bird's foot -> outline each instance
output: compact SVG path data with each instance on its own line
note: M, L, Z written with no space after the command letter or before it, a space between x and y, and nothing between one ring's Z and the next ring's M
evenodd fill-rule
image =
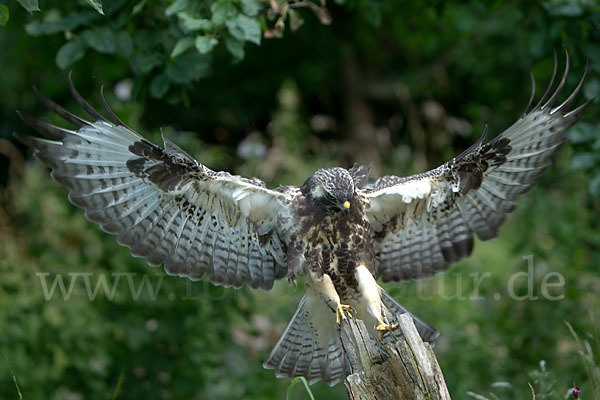
M398 323L390 324L388 324L384 322L380 322L376 327L376 329L379 333L379 336L380 340L383 340L384 336L387 332L390 332L395 330L398 329L399 325Z
M297 288L297 281L295 275L290 275L287 277L289 285L290 284L293 285L294 288Z
M350 315L351 317L351 311L355 313L355 309L352 306L339 303L338 303L336 307L336 322L338 326L341 326L342 321L345 321ZM347 313L348 315L345 314Z

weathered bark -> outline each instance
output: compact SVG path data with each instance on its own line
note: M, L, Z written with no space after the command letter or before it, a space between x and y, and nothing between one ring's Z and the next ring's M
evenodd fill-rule
M363 322L354 318L350 318L343 324L341 332L341 340L352 366L353 373L346 378L345 385L350 399L355 400L415 399L440 400L449 400L450 397L440 368L430 345L422 341L411 319L407 314L398 315L399 327L394 333L398 339L382 345L376 343L370 338Z

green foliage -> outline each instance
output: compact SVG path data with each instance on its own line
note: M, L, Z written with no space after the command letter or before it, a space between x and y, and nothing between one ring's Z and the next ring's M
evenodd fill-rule
M569 141L579 150L573 157L571 161L571 168L585 171L592 176L588 185L589 191L595 196L600 196L600 137L598 137L598 126L588 122L583 121L570 130L568 136ZM597 80L592 82L599 82Z
M80 39L76 39L66 43L60 48L56 54L56 65L61 69L65 69L71 65L75 62L81 59L85 56L86 46L84 40Z
M543 399L550 399L555 397L556 393L554 389L555 383L555 378L552 377L546 367L546 363L543 359L539 364L539 368L531 372L529 375L532 382L532 387L534 387L536 398Z
M590 384L590 394L594 395L589 397L595 400L600 399L600 337L598 336L600 327L599 321L595 318L598 317L592 313L590 315L593 328L593 333L580 336L573 328L571 324L567 321L564 321L577 345L579 354L581 361L585 368L589 384Z
M86 0L86 2L102 15L104 15L103 9L101 1L93 0Z
M329 13L323 4L319 5L310 1L279 0L267 5L256 0L165 0L150 2L143 0L134 5L124 0L107 3L106 11L101 1L85 0L97 13L81 8L74 8L69 4L59 4L44 11L40 17L26 24L25 29L30 35L37 36L63 33L67 41L56 54L56 65L63 70L70 68L85 56L88 50L106 54L115 54L128 60L131 70L139 76L138 82L152 80L150 95L155 98L161 98L167 94L170 88L193 83L206 76L210 67L213 54L220 42L236 62L244 59L246 43L260 45L264 33L265 37L279 37L283 36L284 22L289 15L292 31L296 31L303 22L301 15L294 8L307 8L313 11L324 24L331 23ZM40 11L36 0L20 0L23 7L29 11ZM8 8L0 18L0 25L8 20ZM195 62L202 64L199 68L194 67ZM158 81L151 76L162 76ZM194 54L186 54L190 50ZM276 27L269 28L274 23Z
M200 54L206 54L211 52L212 50L218 43L217 39L207 36L197 36L195 40L193 42L196 48Z
M0 5L0 26L5 27L7 22L8 22L10 14L9 11L8 7L4 5Z
M236 17L228 19L225 24L231 36L241 42L247 41L252 42L258 45L260 44L261 34L261 30L259 22L254 19L239 13Z
M30 12L36 11L40 11L38 0L18 0L18 1L24 9L25 9Z
M57 10L56 12L50 13L45 20L33 20L25 25L25 31L32 36L51 35L62 32L67 33L72 31L78 28L82 25L90 23L95 20L96 13L87 11L73 12L64 17L60 17Z

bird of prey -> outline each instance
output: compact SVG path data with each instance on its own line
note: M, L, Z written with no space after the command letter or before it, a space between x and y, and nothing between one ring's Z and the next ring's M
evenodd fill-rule
M431 171L408 177L387 176L372 180L366 167L319 169L300 186L284 186L271 190L261 181L210 170L164 136L164 148L153 144L125 125L110 109L101 95L107 118L92 108L76 91L69 76L73 96L92 120L73 115L35 89L41 103L73 125L73 129L58 127L21 112L22 120L49 138L15 135L33 149L36 157L52 169L52 178L69 188L69 201L85 210L85 216L113 235L137 257L144 257L151 266L163 265L167 273L196 280L205 277L216 285L270 289L277 279L306 276L306 292L278 343L264 364L280 377L304 376L310 383L322 380L332 386L351 372L336 326L351 315L364 321L376 341L397 327L395 316L408 311L381 288L375 280L392 281L410 280L430 276L471 255L474 234L484 241L494 238L507 213L514 211L516 198L530 189L534 179L549 166L552 154L564 143L563 131L577 121L589 101L575 108L571 108L585 78L585 73L574 91L561 104L556 105L569 73L568 54L564 72L555 90L551 90L557 73L556 60L552 80L538 104L489 142L484 143L486 130L479 140L456 158ZM413 315L417 329L424 340L433 341L439 333ZM535 81L532 77L533 88L528 110L535 95Z

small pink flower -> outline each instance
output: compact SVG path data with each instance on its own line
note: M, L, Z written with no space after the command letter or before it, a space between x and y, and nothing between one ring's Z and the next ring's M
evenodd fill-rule
M578 399L579 397L580 390L578 386L577 386L575 382L573 382L573 387L572 392L575 399Z

